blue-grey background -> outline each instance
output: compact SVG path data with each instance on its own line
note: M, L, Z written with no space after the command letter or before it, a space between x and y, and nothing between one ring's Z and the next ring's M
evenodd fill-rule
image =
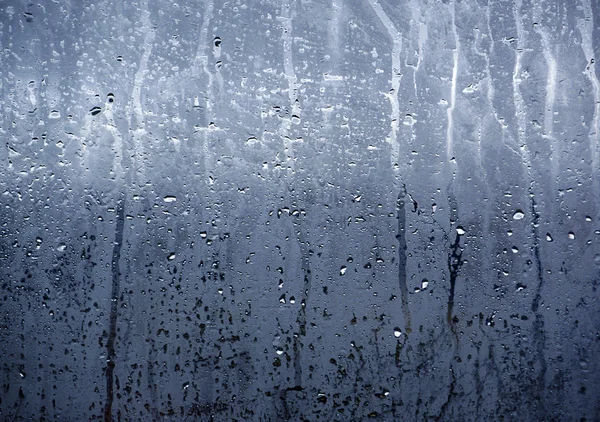
M551 1L453 0L196 0L0 1L0 106L0 419L10 421L150 420L155 421L305 420L600 421L600 245L600 3L596 0Z

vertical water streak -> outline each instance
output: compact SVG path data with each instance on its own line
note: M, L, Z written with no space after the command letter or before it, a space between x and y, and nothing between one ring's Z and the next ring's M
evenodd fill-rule
M106 348L106 352L107 366L105 375L106 379L106 400L104 412L104 418L105 422L112 422L112 407L114 396L114 370L116 365L115 358L115 345L117 330L117 325L121 278L120 268L121 250L123 241L124 223L124 213L126 197L123 193L116 207L116 216L115 237L111 265L112 280L110 300L109 330Z

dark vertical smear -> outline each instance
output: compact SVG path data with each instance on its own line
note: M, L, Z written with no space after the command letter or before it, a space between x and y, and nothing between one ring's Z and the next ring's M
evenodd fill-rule
M118 303L120 288L120 270L119 265L123 240L124 222L125 194L118 202L116 213L116 217L115 240L111 265L112 275L111 304L110 312L109 333L106 347L107 351L106 386L107 395L104 413L104 418L105 422L112 422L112 407L114 395L114 391L115 343L117 326Z
M402 308L405 324L405 333L412 333L411 322L411 316L409 306L406 268L407 258L406 254L407 250L406 237L406 222L405 205L406 189L403 185L402 191L398 194L397 205L398 233L396 237L399 245L398 250L399 274L399 286Z
M305 237L305 232L301 226L302 213L294 217L295 219L292 224L300 250L301 256L301 267L304 276L302 289L300 297L300 306L297 313L296 322L298 326L298 333L294 335L293 344L294 385L293 390L302 391L302 354L301 349L303 346L303 339L306 335L306 328L307 322L306 313L306 309L311 290L312 282L312 276L310 266L310 256L312 252L310 249L310 244ZM288 186L293 206L300 208L301 201L295 191L294 187Z
M440 413L435 419L437 421L445 420L444 416L446 413L451 401L455 394L456 382L456 376L454 370L451 365L450 369L452 382L451 382L447 397L445 401L441 406Z
M457 233L454 241L450 246L450 250L448 255L449 287L449 294L447 308L447 322L456 338L457 334L455 326L454 307L456 284L460 268L464 262L462 259L462 250L460 246L460 239L461 235ZM457 221L457 207L456 198L452 192L449 192L449 201L451 225Z
M306 244L299 239L302 255L302 266L304 273L304 279L303 288L300 305L297 316L297 322L299 331L298 335L294 338L293 348L294 356L294 375L295 387L300 388L302 385L302 373L301 350L303 338L306 336L306 308L311 287L312 282L311 269L310 271L308 252L306 249Z
M544 283L543 272L540 255L539 220L540 216L538 212L532 186L530 184L529 193L531 200L532 225L533 251L537 274L537 283L534 298L532 302L531 309L535 316L533 327L534 331L533 336L536 352L536 356L540 366L540 370L537 379L536 390L543 394L545 391L545 381L547 369L547 365L545 359L545 350L546 338L543 315L539 312L539 308L541 300L541 294ZM539 411L543 412L544 405L540 405ZM540 413L540 417L545 416Z
M448 256L448 264L450 284L447 311L447 321L454 331L453 318L454 298L455 296L456 282L459 270L463 262L461 258L462 256L462 251L460 247L460 236L457 232L454 243L450 246L450 252Z

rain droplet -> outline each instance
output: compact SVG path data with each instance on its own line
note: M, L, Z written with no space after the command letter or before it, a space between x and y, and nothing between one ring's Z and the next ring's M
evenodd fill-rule
M66 244L62 243L60 243L57 247L56 249L61 252L65 251L66 249Z
M418 121L410 114L406 114L403 121L403 124L407 126L412 126Z
M347 269L347 267L346 266L342 266L340 269L340 275L344 275L346 273Z
M51 119L59 119L61 116L60 112L57 110L52 110L49 114L48 118L49 117Z
M89 110L89 111L93 117L94 116L97 115L102 111L100 107L96 106Z
M569 232L568 234L568 238L571 240L574 240L575 239L575 235L574 232Z
M395 327L394 330L394 335L397 339L398 338L402 335L401 329L399 327Z
M464 235L466 232L462 226L458 226L456 229L457 234L460 235Z
M176 254L174 253L170 253L167 258L170 261L174 260L176 256Z
M553 240L552 235L551 237L550 233L546 233L546 239L548 242L552 242Z
M525 215L524 214L521 210L517 210L513 215L513 219L518 220L519 220L523 219Z
M175 202L178 199L174 196L168 195L163 198L163 201L167 203Z
M425 290L428 286L429 282L427 279L423 279L421 283L421 290Z

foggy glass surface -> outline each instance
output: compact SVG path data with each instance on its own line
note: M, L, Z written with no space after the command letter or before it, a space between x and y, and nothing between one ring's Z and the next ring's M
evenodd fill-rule
M486 421L600 421L600 245L600 5L599 1L415 0L48 1L0 0L0 137L0 419L8 421L280 421Z

